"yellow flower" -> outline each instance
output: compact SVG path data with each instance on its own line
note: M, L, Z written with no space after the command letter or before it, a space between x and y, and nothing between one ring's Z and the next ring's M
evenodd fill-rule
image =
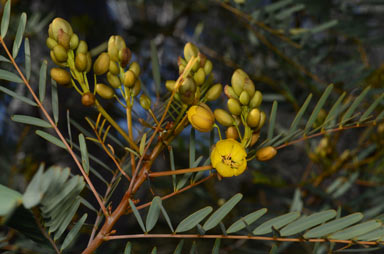
M245 171L247 164L246 157L247 155L244 147L240 143L233 139L224 139L226 140L221 140L217 142L211 154L211 162L212 166L216 169L221 176L226 177L230 177L239 175Z
M208 132L212 130L214 122L214 116L212 112L206 104L202 103L201 104L192 106L188 111L187 113L188 119L192 126L196 129L201 132Z

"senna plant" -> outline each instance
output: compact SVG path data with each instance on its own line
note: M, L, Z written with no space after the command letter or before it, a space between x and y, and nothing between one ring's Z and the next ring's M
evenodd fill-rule
M173 253L181 253L185 239L194 238L204 241L215 238L212 253L218 253L222 244L231 239L268 242L272 244L272 254L278 251L277 243L301 242L313 247L316 254L322 245L331 250L336 243L347 248L353 246L380 248L383 242L384 228L382 220L373 211L343 214L340 207L325 207L309 214L304 210L302 198L310 192L296 189L289 213L267 213L266 207L228 219L229 215L247 193L234 193L218 207L206 206L183 210L183 218L179 220L168 211L166 204L179 195L208 181L213 185L220 185L223 178L233 179L252 170L252 164L267 165L268 161L279 156L280 150L297 143L311 140L321 135L322 140L308 151L313 163L324 165L332 159L334 163L315 176L312 182L315 187L344 167L348 168L348 158L359 157L356 163L361 163L371 152L379 157L382 153L376 144L364 157L356 151L345 152L338 158L331 158L335 148L331 135L352 129L376 129L382 139L384 114L382 110L384 95L381 90L367 86L357 95L352 96L343 91L334 99L335 87L331 83L322 92L317 101L313 102L311 93L298 109L289 127L284 130L278 127L278 102L274 101L270 109L263 111L263 91L257 89L251 75L240 68L234 69L229 81L215 80L213 63L194 43L186 42L182 56L176 58L178 78L163 83L164 96L151 96L141 76L140 62L133 61L132 52L122 36L113 35L108 38L105 50L93 58L86 41L80 39L68 21L59 17L54 18L48 26L46 45L50 52L50 60L55 65L48 70L48 62L44 61L40 68L38 84L30 83L31 65L29 40L24 35L27 19L25 12L21 15L11 51L5 40L8 32L11 5L9 0L5 5L1 25L0 43L5 52L1 59L9 64L9 68L0 70L2 92L41 111L42 118L25 115L13 115L12 121L35 126L37 135L62 149L72 157L75 167L40 166L22 193L0 184L0 209L1 223L16 230L45 248L47 252L62 253L74 251L86 254L101 252L105 244L120 240L126 241L124 253L131 253L136 238L181 238ZM76 100L95 114L83 115L88 126L81 126L67 117L69 133L65 134L59 127L59 86L72 91ZM174 142L189 130L189 168L176 169ZM357 179L358 171L349 176L338 178L327 188L326 194L335 199L341 196ZM170 178L172 190L166 195L150 195L151 188L162 177ZM196 159L196 133L212 137L209 142L201 142L207 149L204 155ZM108 111L107 102L121 108L124 113L124 125ZM137 221L139 231L118 227L127 216ZM10 82L27 88L30 96L20 95L7 86ZM169 228L167 231L152 233L159 222L160 214ZM169 155L170 167L158 168L156 161L164 155ZM103 161L90 153L93 146L102 150L108 160ZM52 112L47 109L46 83L50 83ZM137 104L145 111L147 120L135 118ZM72 127L79 129L78 144L72 138ZM18 56L24 58L24 68L15 60ZM117 199L111 199L117 189L123 191ZM146 183L150 185L148 197L138 193L148 189ZM192 242L191 253L197 253L196 242ZM224 8L234 11L231 6L221 3ZM24 44L24 56L19 52ZM134 132L135 126L140 126L140 131ZM105 186L98 186L97 181L103 182ZM158 253L155 246L150 253ZM141 215L146 211L145 221ZM51 79L47 81L47 71Z

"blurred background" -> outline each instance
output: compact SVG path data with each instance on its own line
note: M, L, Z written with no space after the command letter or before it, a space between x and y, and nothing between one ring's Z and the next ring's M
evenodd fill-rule
M147 93L156 101L156 87L152 67L153 53L159 58L161 78L160 98L167 98L168 94L164 86L166 80L176 80L178 76L177 57L181 55L186 42L192 42L212 61L215 81L227 85L235 69L240 68L247 72L263 95L262 109L269 115L273 101L279 101L277 128L281 133L288 128L308 94L313 93L312 110L327 85L332 83L336 86L329 99L328 109L344 91L351 95L350 101L368 85L373 88L372 93L382 94L384 86L384 1L380 0L227 0L170 1L144 0L86 0L30 1L14 0L9 34L15 34L19 15L23 12L28 13L27 36L31 42L32 64L31 84L37 88L40 65L44 58L49 60L49 67L54 67L45 44L49 22L55 17L61 17L69 21L77 34L87 42L94 55L106 50L109 35L122 35L142 70L141 79ZM305 213L340 207L343 212L368 212L371 217L380 215L384 209L381 186L384 181L384 128L374 126L357 130L350 130L306 141L280 150L278 156L266 163L251 161L246 173L238 177L219 181L212 179L201 185L163 203L176 223L188 214L209 204L215 207L239 191L244 194L243 200L226 220L230 221L262 207L267 207L271 216L281 214L298 207ZM11 122L10 117L16 113L38 116L41 112L0 93L0 183L9 186L22 192L41 162L73 167L70 157L62 150L34 135L35 128ZM82 106L80 97L74 90L59 87L60 119L59 126L63 133L67 132L67 114L76 124L88 129L84 116L97 117L97 111ZM273 243L225 240L220 253L268 253ZM135 253L149 253L153 245L158 245L158 253L172 253L178 240L163 240L133 240ZM187 168L190 127L186 129L172 144L176 159L176 168ZM137 195L143 202L152 199L151 189L158 196L172 192L171 179L158 178L151 182ZM207 159L209 154L209 134L197 134L197 155ZM130 215L117 226L120 234L140 232L137 222ZM283 243L278 245L281 253L311 253L312 249L300 244ZM113 241L102 246L99 253L117 253L124 245L125 241ZM102 101L108 111L124 125L124 112L111 102ZM169 154L165 153L156 162L153 168L159 170L169 170ZM208 253L213 245L214 240L198 240L197 244L199 253ZM110 163L103 151L96 147L87 147L91 154ZM135 108L135 120L149 118L139 106ZM12 84L1 84L26 95L25 87ZM113 200L118 201L127 185L121 182ZM225 107L225 94L212 107ZM153 232L168 232L166 221ZM18 236L11 235L13 241L24 241L35 249L33 244ZM135 138L141 139L141 125L136 124ZM0 232L9 237L10 229L3 227ZM124 150L115 147L117 155L124 156ZM19 54L17 61L23 67L23 54ZM370 101L365 101L359 107L368 108ZM94 182L104 188L101 181L95 177ZM75 138L79 129L72 127ZM6 43L12 43L12 36L8 36ZM185 246L190 246L193 241L188 239ZM84 238L80 250L88 239ZM267 135L263 130L261 140ZM2 68L7 64L0 61ZM384 109L382 103L378 110Z

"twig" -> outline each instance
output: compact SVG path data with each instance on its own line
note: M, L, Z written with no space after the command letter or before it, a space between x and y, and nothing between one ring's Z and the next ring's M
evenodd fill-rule
M212 166L210 165L206 165L208 166L204 166L192 168L183 169L167 171L157 172L148 173L149 177L154 177L165 176L182 174L195 172L204 171L212 169Z
M32 209L32 214L36 223L37 224L39 229L43 235L50 243L57 254L59 254L61 253L56 245L54 241L47 233L44 229L42 225L41 224L35 209L38 209L36 208L34 209Z

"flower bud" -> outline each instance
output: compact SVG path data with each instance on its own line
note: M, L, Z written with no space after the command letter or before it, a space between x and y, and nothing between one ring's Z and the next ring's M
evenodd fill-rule
M58 34L58 36L57 40L58 44L62 45L66 50L68 50L70 46L70 36L66 33L64 33L61 29Z
M79 53L81 54L77 54L75 58L75 65L76 69L80 72L84 72L87 68L87 55L83 53Z
M113 35L115 36L110 36L108 43L108 53L112 60L115 61L119 61L119 51L124 48L126 48L126 45L124 40L121 36L117 35Z
M236 115L240 115L242 111L242 108L240 103L237 99L231 98L227 100L227 106L229 110L232 113L230 114Z
M127 87L133 87L137 78L136 79L136 74L131 70L129 70L125 72L123 80L123 84Z
M235 126L231 126L227 128L225 132L226 136L227 139L231 138L235 140L237 140L239 138L239 134Z
M272 146L268 146L260 149L256 152L256 158L260 161L266 161L271 159L277 154L277 150L273 147Z
M112 99L114 96L114 90L110 87L104 84L100 83L97 84L95 89L97 94L101 97L105 99Z
M205 76L206 76L203 68L200 68L194 73L193 78L196 84L197 85L199 86L203 84L205 80Z
M67 63L63 62L65 63L61 62L57 61L57 60L56 58L53 50L50 51L50 56L52 60L55 64L60 66L62 67L66 67L65 64Z
M192 67L192 71L194 72L198 72L196 71L201 67L200 63L200 59L198 58L194 63Z
M211 101L215 100L219 98L222 92L223 86L222 88L222 84L218 83L209 88L209 89L206 94L206 97L207 101Z
M231 83L234 90L236 94L236 95L240 96L240 95L243 90L245 78L249 77L248 76L243 70L239 69L237 69L233 74L231 79Z
M109 69L110 58L108 54L104 52L99 55L94 63L93 68L95 76L96 75L101 75L106 73Z
M108 72L107 75L107 79L109 83L112 87L116 89L120 87L121 86L121 82L119 77L110 72Z
M239 98L236 94L231 86L227 85L224 88L224 92L227 97L229 98L233 98L237 99Z
M53 39L51 37L47 37L46 42L47 47L52 50L58 43Z
M93 93L87 92L82 95L81 101L84 106L90 106L94 105L95 101L95 97Z
M204 70L207 76L208 75L211 73L213 66L211 61L210 60L206 60L206 61L203 68L204 68Z
M172 92L175 87L176 81L172 80L167 80L165 84L165 85L167 89L167 90Z
M69 84L71 81L71 76L69 72L63 69L59 68L52 68L50 72L51 78L57 82L59 84L64 86Z
M51 23L51 32L54 39L56 40L58 39L59 31L61 31L68 34L70 37L73 33L73 31L71 25L65 20L61 18L55 18Z
M128 64L131 59L131 52L129 48L124 48L120 50L119 51L119 60L121 64L121 65L124 69Z
M197 130L201 132L208 132L212 130L214 122L214 116L211 110L206 104L202 103L201 104L192 106L188 111L187 114L188 119L192 126Z
M77 48L76 53L77 54L82 53L86 54L88 51L88 46L86 42L82 40L80 40L80 41Z
M263 126L264 125L266 120L266 116L265 112L261 111L260 116L260 120L258 125L257 130L260 130Z
M133 71L136 75L136 77L139 77L140 73L140 67L138 63L136 62L132 62L130 65L129 70Z
M187 43L186 44L184 48L184 58L185 58L187 62L193 57L197 57L197 56L199 52L198 48L193 44L189 42Z
M53 34L52 24L53 23L49 24L48 33L49 37L55 40L56 41Z
M261 113L260 113L259 109L255 108L248 113L247 119L247 123L249 127L254 128L258 127L260 120Z
M193 79L188 77L182 81L180 88L179 86L179 93L182 95L189 97L193 97L193 96L196 91L196 85Z
M53 48L53 52L57 61L60 62L66 62L66 61L68 58L68 54L66 50L62 45L59 44L57 45Z
M260 132L254 132L252 135L250 146L252 147L258 140L260 136Z
M179 65L179 75L180 75L184 72L185 68L185 66L181 65Z
M226 111L222 109L217 109L214 111L214 115L217 121L222 125L228 127L233 125L234 121L233 117Z
M88 52L86 53L87 57L87 66L86 73L87 73L91 70L92 64L92 58L90 52Z
M149 97L147 95L143 94L140 97L139 101L141 106L146 110L149 110L151 106L151 101Z
M200 61L200 66L203 68L207 60L207 57L203 54L200 52L198 54L199 61L200 59L199 63Z
M254 96L255 92L255 86L253 82L250 78L246 77L248 78L245 78L244 83L244 88L243 86L244 91L246 91L249 95L251 99Z
M74 33L70 38L69 46L71 50L72 49L73 50L77 48L79 44L79 39L78 35Z
M187 64L187 63L184 58L183 58L180 56L179 55L177 62L178 66L184 66L184 68Z
M136 96L140 93L141 89L141 83L140 79L137 79L132 90L133 97L134 96Z
M115 61L110 60L109 66L109 70L112 74L117 75L121 72L120 71L119 67Z
M244 90L245 91L242 91L239 97L239 100L241 104L245 106L248 105L250 98L249 94Z
M261 92L257 90L254 94L252 98L249 103L249 107L252 108L254 108L259 107L262 101L262 94Z

